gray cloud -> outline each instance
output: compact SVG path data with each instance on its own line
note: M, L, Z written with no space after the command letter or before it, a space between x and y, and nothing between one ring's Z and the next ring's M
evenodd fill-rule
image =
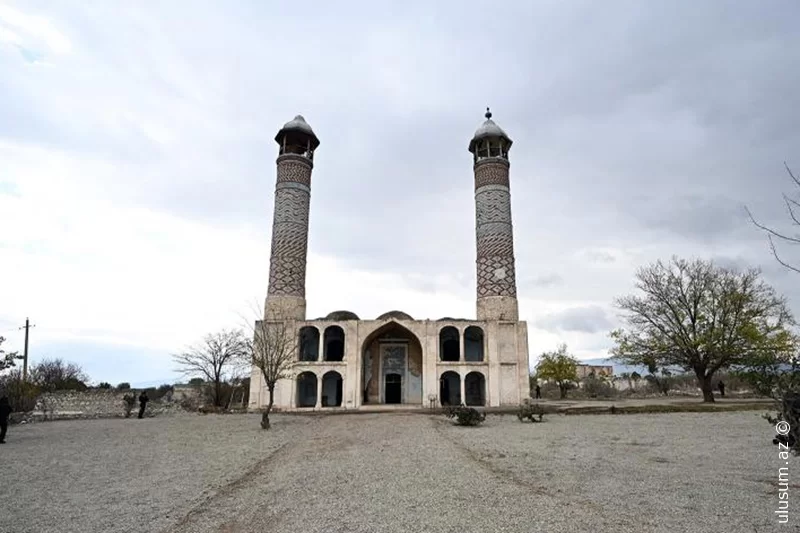
M103 162L125 172L114 179L88 172L69 186L123 207L135 205L218 228L255 232L269 250L277 148L272 138L284 122L301 112L321 138L312 179L310 252L331 256L353 269L399 274L409 286L429 292L448 290L472 298L476 274L472 161L466 147L489 104L496 120L515 141L510 156L519 297L561 301L601 301L630 292L636 265L672 255L730 258L742 265L763 266L765 278L800 304L796 279L775 265L763 234L749 224L741 206L747 204L761 222L788 227L780 195L793 190L781 164L786 159L800 174L800 160L791 160L800 145L800 75L795 23L800 7L790 0L759 2L656 3L625 0L610 2L514 2L488 15L482 2L445 0L435 3L351 2L344 5L320 4L299 13L292 5L197 3L187 18L185 5L164 2L157 9L135 5L31 5L30 11L48 19L72 40L73 54L58 58L41 43L29 49L54 68L31 64L15 46L0 44L0 141L30 143ZM594 332L610 327L600 308L583 308L548 317L540 327Z
M553 313L538 320L533 324L538 328L553 332L577 332L593 334L609 330L613 328L613 323L609 317L605 309L599 306L588 306L568 309L557 313Z
M610 253L606 251L596 250L587 250L583 255L590 261L600 263L612 263L616 261L616 258Z
M556 273L549 273L536 276L531 278L525 279L520 282L520 285L525 286L530 286L536 288L538 287L543 288L555 287L564 284L564 278L560 275Z

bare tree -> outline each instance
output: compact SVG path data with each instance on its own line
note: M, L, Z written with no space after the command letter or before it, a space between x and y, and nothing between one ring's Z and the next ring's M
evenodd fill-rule
M188 347L184 352L172 355L174 362L180 366L178 371L187 376L194 376L201 375L213 386L213 405L219 408L222 404L222 386L228 376L248 351L249 345L242 330L238 329L222 330L216 333L206 335L201 343Z
M80 366L74 363L68 363L59 358L53 359L46 359L33 366L30 373L31 381L43 391L68 390L85 390L87 387L86 382L89 381L89 377Z
M782 259L779 255L776 248L774 238L786 243L795 245L800 244L800 237L796 236L793 237L777 231L756 221L749 209L745 207L751 222L757 227L767 233L770 248L775 259L784 267L795 272L800 273L800 268L793 266ZM800 209L800 202L791 198L784 193L783 198L788 214L792 222L792 225L796 227L800 226L800 213L796 212L795 209ZM800 180L793 173L785 161L784 164L786 170L795 185L800 189Z
M258 368L264 380L268 393L268 403L262 414L261 427L265 429L270 429L269 415L274 403L274 393L277 383L283 379L290 379L292 375L292 367L297 358L299 340L293 327L293 322L284 320L258 320L251 326L253 334L248 355L248 361L254 368Z

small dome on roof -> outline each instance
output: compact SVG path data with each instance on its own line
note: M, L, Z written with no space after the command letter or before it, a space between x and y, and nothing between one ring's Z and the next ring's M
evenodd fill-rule
M468 150L474 153L475 146L479 140L486 138L504 138L507 142L507 146L510 147L513 142L507 134L491 119L492 115L488 107L485 115L486 119L484 123L477 129L469 145Z
M340 310L338 311L334 311L328 314L325 318L327 320L345 321L346 320L359 320L359 317L354 313L350 311L344 310Z
M299 134L307 136L311 138L311 146L312 150L316 149L319 146L320 142L309 124L307 123L302 115L296 115L295 118L285 124L277 134L275 138L275 142L281 143L284 136L288 134Z
M377 317L377 320L395 319L400 320L414 320L409 314L397 310L393 310L388 312L384 313Z

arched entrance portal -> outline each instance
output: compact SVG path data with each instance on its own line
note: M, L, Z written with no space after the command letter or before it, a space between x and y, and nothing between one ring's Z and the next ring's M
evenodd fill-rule
M422 404L422 346L418 338L409 330L396 322L392 321L382 326L367 337L362 347L361 398L362 404Z

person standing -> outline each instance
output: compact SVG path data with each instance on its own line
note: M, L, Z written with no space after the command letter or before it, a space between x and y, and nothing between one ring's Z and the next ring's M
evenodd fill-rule
M723 381L720 381L718 384L718 388L721 396L724 397L725 395L725 385Z
M535 387L535 399L541 399L541 389L539 384L538 383Z
M140 408L138 418L141 419L144 417L146 406L149 400L149 398L146 391L143 391L140 395L138 399L140 404Z
M5 443L5 437L7 433L8 423L9 417L12 411L7 395L0 398L0 444Z

